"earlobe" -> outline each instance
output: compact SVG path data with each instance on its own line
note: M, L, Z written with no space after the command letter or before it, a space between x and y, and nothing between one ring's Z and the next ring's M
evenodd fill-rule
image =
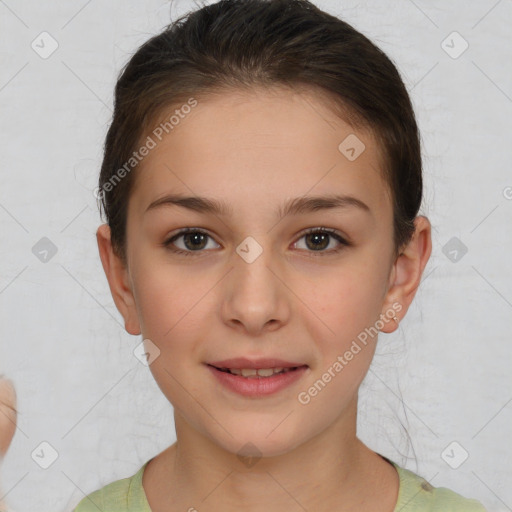
M384 302L384 312L391 309L396 310L396 315L398 322L392 321L387 323L381 331L389 333L394 331L398 327L398 323L403 319L415 295L421 281L422 274L431 254L432 247L431 240L431 226L429 220L424 216L417 216L415 219L415 231L412 238L394 262L390 275L390 281ZM397 306L397 303L401 306L400 310Z
M99 253L103 268L108 281L112 296L118 310L123 317L125 322L125 328L128 333L134 335L141 334L140 325L136 308L136 305L128 274L128 270L124 264L114 251L111 242L111 234L109 224L102 224L98 229L96 235Z

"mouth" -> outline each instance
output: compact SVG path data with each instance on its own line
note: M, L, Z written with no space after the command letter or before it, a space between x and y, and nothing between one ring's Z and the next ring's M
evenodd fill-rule
M218 361L214 361L206 364L218 370L240 376L250 378L265 377L270 377L274 375L298 370L309 366L301 362L288 361L276 358L259 358L251 359L243 357L235 358Z
M290 367L257 368L237 368L219 367L210 364L208 365L220 371L247 378L268 378L274 375L278 374L282 374L295 371L302 368L307 368L307 365L303 365Z
M254 398L260 398L275 394L284 389L294 385L309 373L309 366L298 362L291 362L273 358L257 359L238 358L234 359L206 363L214 378L227 389L239 395Z

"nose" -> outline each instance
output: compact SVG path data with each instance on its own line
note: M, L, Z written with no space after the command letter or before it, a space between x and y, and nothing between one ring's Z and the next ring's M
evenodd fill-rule
M288 323L291 309L290 298L290 292L286 285L285 270L273 256L271 249L265 249L259 244L255 243L254 239L250 239L248 243L242 243L233 254L233 268L226 277L223 284L221 313L225 322L231 326L254 336L278 329Z

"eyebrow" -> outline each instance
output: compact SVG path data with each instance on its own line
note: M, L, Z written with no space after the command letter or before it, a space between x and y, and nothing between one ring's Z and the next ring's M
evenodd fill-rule
M307 196L298 197L288 201L278 209L277 214L280 218L289 215L295 215L309 213L317 211L338 208L345 208L354 207L371 214L371 211L367 204L354 196L337 194L339 195ZM144 213L162 207L177 206L201 213L209 213L217 215L230 216L234 215L232 209L226 202L216 199L197 196L186 196L179 194L168 194L153 201L146 209Z

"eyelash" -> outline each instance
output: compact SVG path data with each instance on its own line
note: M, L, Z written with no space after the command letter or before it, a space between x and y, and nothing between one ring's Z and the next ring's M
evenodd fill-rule
M337 248L329 251L305 251L322 256L336 254L345 248L353 245L337 233L337 231L329 228L313 228L302 233L298 240L310 234L321 233L327 234L339 241L341 245ZM201 253L205 250L187 251L171 247L172 243L177 239L184 235L192 233L197 233L205 235L212 238L208 233L200 229L194 228L185 228L162 243L162 246L174 253L186 256L193 256L197 253Z

